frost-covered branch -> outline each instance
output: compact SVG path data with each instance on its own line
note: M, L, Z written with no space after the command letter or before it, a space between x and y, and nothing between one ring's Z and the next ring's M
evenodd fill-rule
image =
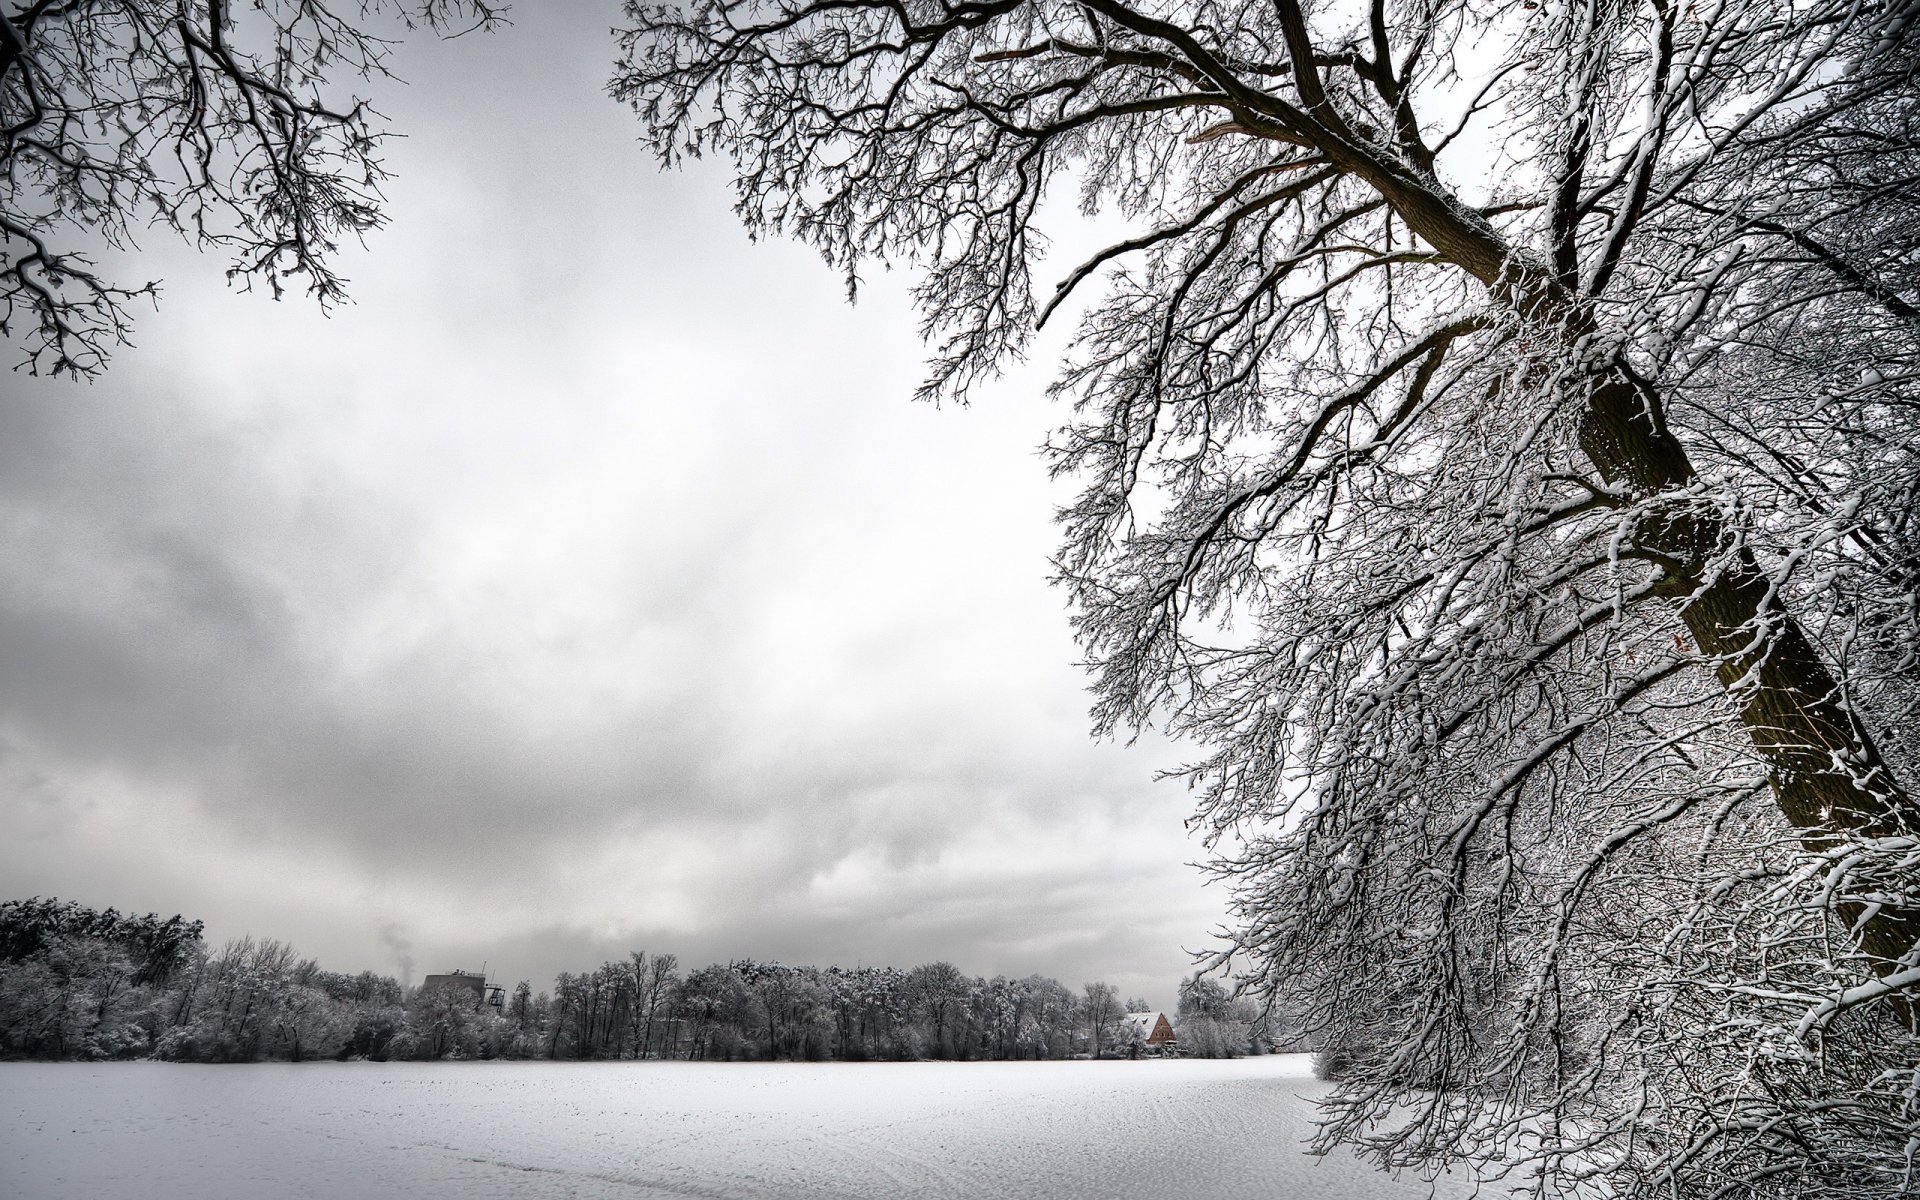
M381 13L449 35L500 21L503 9L479 0L372 1L339 13L323 0L271 0L239 7L223 0L11 0L0 22L0 335L18 339L27 371L88 378L104 370L113 348L129 340L132 302L157 296L157 284L121 285L102 277L87 246L126 250L142 226L157 225L199 246L230 254L229 280L265 284L277 298L294 281L325 306L345 298L345 283L331 264L339 244L380 225L380 121L365 100L339 93L340 82L384 77L393 43L361 26Z

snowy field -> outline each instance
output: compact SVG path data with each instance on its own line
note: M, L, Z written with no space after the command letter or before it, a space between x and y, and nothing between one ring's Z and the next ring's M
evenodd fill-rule
M0 1064L0 1195L15 1200L233 1200L269 1197L678 1197L995 1198L1272 1197L1278 1200L1411 1200L1431 1194L1420 1179L1393 1180L1345 1157L1313 1158L1301 1148L1311 1129L1311 1098L1324 1090L1302 1055L1233 1061L857 1064L539 1063L317 1064L222 1067L161 1064ZM1472 1189L1443 1180L1438 1197L1464 1197Z

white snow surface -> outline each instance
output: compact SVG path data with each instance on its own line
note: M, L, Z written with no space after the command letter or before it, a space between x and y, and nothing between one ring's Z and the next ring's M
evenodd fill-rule
M14 1200L304 1197L622 1197L801 1198L996 1197L1026 1198L1267 1197L1307 1200L1392 1200L1469 1195L1465 1182L1394 1179L1348 1157L1307 1155L1315 1096L1325 1092L1302 1055L1230 1061L843 1064L565 1063L351 1063L206 1066L163 1064L0 1064L0 1195Z

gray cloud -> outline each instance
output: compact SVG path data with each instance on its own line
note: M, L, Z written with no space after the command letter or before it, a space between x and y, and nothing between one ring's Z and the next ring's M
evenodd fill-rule
M10 831L0 861L11 890L194 913L216 934L280 935L341 968L479 965L534 979L634 947L705 957L913 963L944 956L975 972L1101 976L1163 998L1221 909L1190 867L1180 791L1147 782L1168 748L1090 743L1061 598L1043 585L1056 491L1032 453L1048 423L1037 372L1021 372L965 413L908 404L920 360L901 280L884 276L849 310L832 275L803 247L749 244L728 216L723 174L708 168L663 178L639 152L631 119L599 94L611 50L604 18L546 9L498 37L410 48L401 68L416 84L382 99L409 137L393 146L392 226L350 268L358 303L325 321L307 307L224 292L217 263L157 245L141 263L169 280L163 306L97 387L13 379L0 413L0 658L0 799Z

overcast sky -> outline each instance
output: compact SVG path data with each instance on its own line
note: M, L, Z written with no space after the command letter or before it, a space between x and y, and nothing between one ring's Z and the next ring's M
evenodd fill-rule
M663 176L639 147L634 117L605 98L614 4L522 5L501 34L409 46L376 101L407 139L390 144L390 226L342 262L357 303L324 319L309 303L228 292L221 263L154 239L122 275L165 279L164 300L95 386L7 376L0 424L0 759L0 891L205 918L210 936L277 935L334 969L427 973L459 966L536 983L638 947L701 962L746 956L823 964L953 962L968 972L1107 979L1162 1006L1222 915L1222 896L1201 883L1182 788L1150 779L1178 755L1163 742L1093 743L1062 594L1045 584L1057 502L1034 450L1057 415L1042 397L1052 346L963 411L912 404L922 354L901 280L880 276L851 309L834 274L801 246L749 243L730 215L724 163Z

